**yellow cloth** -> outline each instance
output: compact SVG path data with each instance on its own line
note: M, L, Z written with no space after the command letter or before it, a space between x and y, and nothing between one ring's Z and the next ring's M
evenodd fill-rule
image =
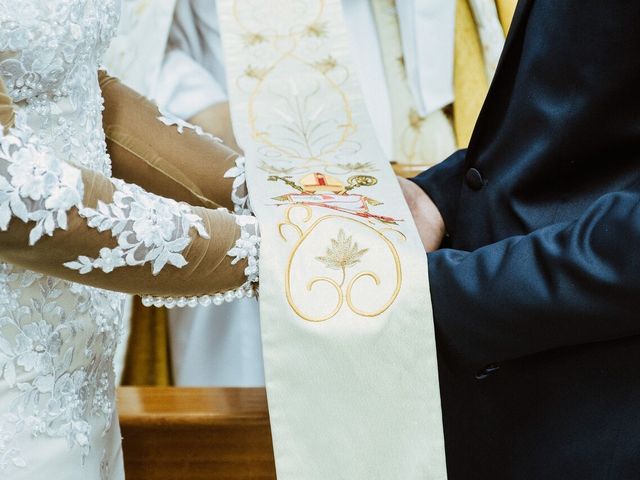
M454 106L454 127L459 148L465 148L468 144L476 121L488 90L488 82L486 77L483 56L483 50L474 18L468 0L457 0L455 39L454 82L455 99Z
M434 159L447 149L448 142L447 121L442 112L437 112L429 118L420 117L412 106L415 102L408 87L402 56L397 20L394 15L393 0L374 0L373 9L382 49L385 71L392 101L392 109L394 129L394 160L404 163L419 163L425 165L436 163ZM454 75L455 100L453 105L454 115L453 124L458 147L466 147L468 143L489 86L483 48L478 29L479 19L474 18L473 10L468 0L458 0L456 8ZM496 8L504 31L508 29L516 2L515 0L496 0ZM501 44L491 45L495 48L501 48Z
M513 16L517 4L517 0L496 0L496 4L503 29L506 35L509 29Z

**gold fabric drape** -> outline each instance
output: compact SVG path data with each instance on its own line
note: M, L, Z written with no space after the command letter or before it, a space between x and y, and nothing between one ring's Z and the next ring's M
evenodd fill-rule
M496 4L499 15L500 20L504 31L506 36L509 29L518 0L496 0Z
M489 85L485 73L482 47L476 23L468 0L457 0L455 35L454 84L455 95L454 110L454 124L458 145L461 149L467 147L476 121L488 90ZM496 0L496 6L504 33L508 31L517 2L517 0Z
M169 386L173 384L169 343L168 311L164 308L145 307L141 304L140 299L136 296L133 307L131 331L122 383L124 385Z
M488 84L485 74L482 47L473 14L467 0L457 0L455 39L454 79L455 101L453 106L454 114L454 124L458 146L462 148L467 147L476 121L488 90Z

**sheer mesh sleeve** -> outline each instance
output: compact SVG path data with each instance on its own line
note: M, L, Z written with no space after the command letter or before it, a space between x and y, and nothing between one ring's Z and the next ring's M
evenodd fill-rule
M233 209L238 213L246 213L246 189L244 183L244 159L237 153L223 145L220 141L200 128L165 113L161 113L154 104L104 72L99 72L100 84L105 103L103 122L108 150L112 160L114 176L139 185L151 192L195 205L211 208L224 207Z
M7 92L5 87L4 82L0 81L0 125L6 128L13 127L15 119L12 101L11 100Z
M235 295L248 291L257 279L256 257L259 241L254 217L232 215L225 210L214 210L183 203L148 192L139 186L69 164L46 145L41 143L18 110L13 128L5 130L0 137L0 260L50 275L111 290L159 296L190 296L231 292Z

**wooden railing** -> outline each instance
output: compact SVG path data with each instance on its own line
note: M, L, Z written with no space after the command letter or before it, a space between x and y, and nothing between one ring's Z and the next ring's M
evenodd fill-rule
M394 162L391 162L394 173L399 176L407 178L413 177L419 174L428 169L431 165L406 164Z
M122 431L126 475L128 480L195 480L276 479L265 389L250 389L135 387L120 387L118 394L118 406Z

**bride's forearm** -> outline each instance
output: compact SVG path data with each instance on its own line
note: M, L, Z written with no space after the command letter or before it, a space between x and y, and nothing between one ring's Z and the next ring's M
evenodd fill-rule
M6 128L13 127L15 119L15 115L12 101L7 92L3 81L0 81L0 126Z
M257 279L257 260L259 240L254 217L235 216L224 209L216 210L182 203L146 191L137 185L71 164L39 139L19 110L3 92L0 80L0 120L4 128L0 130L0 260L37 272L109 290L159 297L214 295L216 301L223 293L239 296L249 293ZM225 191L223 200L229 205L230 193Z
M108 150L112 160L114 176L139 185L153 193L191 204L211 208L223 207L233 210L232 193L234 186L234 178L224 175L232 169L236 170L239 154L226 146L212 136L181 121L159 112L157 106L105 73L100 71L100 84L105 103L103 122ZM237 196L244 196L241 190Z
M96 172L65 166L59 173L59 192L34 203L30 198L10 193L11 200L0 201L0 211L11 215L8 223L0 225L0 260L41 273L100 288L134 294L161 296L196 296L223 293L245 286L245 293L249 288L247 275L252 255L257 255L257 237L253 241L252 252L250 235L256 230L253 225L242 226L242 218L251 222L254 218L238 217L225 211L193 207L147 193L137 186L110 179ZM73 179L79 172L79 179Z
M188 121L193 124L202 127L204 131L208 132L220 138L226 146L237 152L242 152L236 141L233 130L230 110L228 102L220 102L206 108L189 118Z

